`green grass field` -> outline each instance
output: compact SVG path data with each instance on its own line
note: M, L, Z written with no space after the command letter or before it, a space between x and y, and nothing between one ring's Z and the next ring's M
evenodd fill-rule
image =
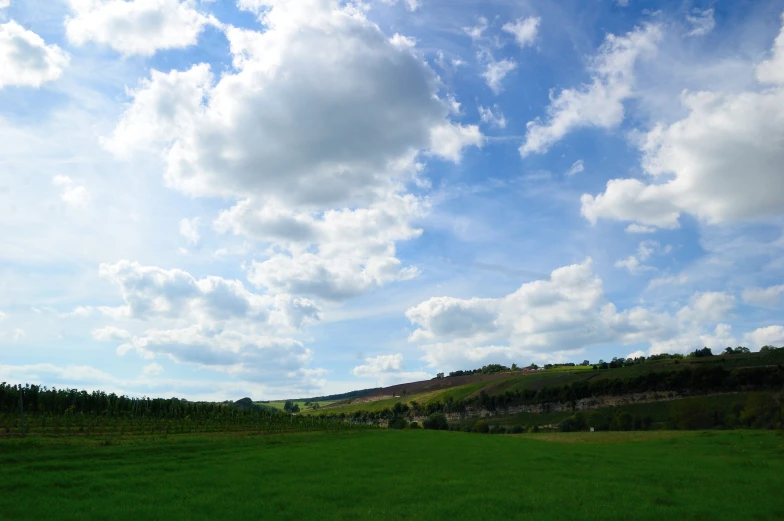
M270 407L274 409L279 411L283 411L286 400L278 400L280 401L255 402L257 405ZM306 400L299 401L292 401L292 403L296 404L300 407L300 411L303 412L314 410L313 409L312 405L305 406ZM322 407L335 403L336 399L317 402L321 408Z
M784 518L784 497L779 493L784 469L784 438L778 432L758 431L563 433L516 436L468 434L439 431L377 431L254 436L175 437L154 441L127 440L118 445L103 446L84 441L0 440L0 520L71 519L75 520L206 519L465 519L728 520Z

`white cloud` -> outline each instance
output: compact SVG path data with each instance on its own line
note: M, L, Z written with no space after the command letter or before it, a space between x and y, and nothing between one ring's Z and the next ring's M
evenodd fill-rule
M626 227L625 231L628 233L645 234L653 233L657 230L655 227L636 224L637 223L632 223Z
M746 343L750 344L752 348L758 348L767 345L772 345L778 347L784 346L784 326L778 325L773 325L767 327L759 328L751 332L744 335L744 339Z
M654 252L667 253L669 249L662 249L658 242L654 241L641 241L638 246L637 253L625 259L620 260L615 263L615 268L626 268L630 273L637 274L646 271L656 270L655 268L642 264L649 259Z
M26 337L26 333L23 329L19 328L15 328L13 332L13 333L12 337L14 341L18 341Z
M582 159L581 159L574 162L569 169L565 174L567 176L571 176L575 175L584 171L584 163Z
M784 295L784 285L777 285L764 288L751 288L745 289L742 293L742 300L747 303L758 306L775 306L779 304L782 295Z
M432 377L429 373L423 372L411 372L405 371L405 366L402 354L380 355L373 357L366 358L364 364L354 367L352 371L353 375L360 378L370 378L377 379L380 385L386 386L398 383L428 379Z
M463 28L464 32L470 36L472 40L476 41L482 39L484 31L488 28L488 20L484 17L479 17L477 20L477 25L473 27L467 27Z
M784 206L784 179L779 165L784 164L784 123L784 75L779 75L784 28L776 41L772 58L757 67L758 80L774 84L762 90L734 93L696 92L683 94L682 103L689 113L685 118L670 125L659 124L642 140L643 168L657 182L647 184L635 179L615 179L608 182L605 192L594 197L586 193L582 198L582 214L593 223L600 218L627 221L660 228L677 228L679 215L684 212L694 215L704 222L714 224L738 220L763 219L780 215Z
M158 50L181 49L196 44L199 36L208 23L218 23L194 9L193 2L186 0L68 0L74 16L66 18L66 33L70 42L75 45L82 45L91 41L108 46L125 55L138 55L151 56Z
M678 275L668 275L653 279L649 283L646 289L653 289L657 287L679 285L683 285L688 281L688 277L683 274Z
M732 327L727 324L718 324L712 335L702 335L701 338L703 346L711 349L716 354L719 352L724 350L724 348L738 345L738 340L732 335Z
M107 326L102 328L94 330L92 333L92 337L96 340L101 341L124 341L130 339L132 335L126 330L113 326Z
M555 96L551 95L551 102L547 110L548 120L544 122L537 120L529 122L525 141L520 148L520 153L524 157L532 153L545 153L551 145L563 138L569 132L584 127L612 128L620 124L624 116L623 101L633 96L634 78L634 66L638 59L655 51L663 32L657 25L646 25L622 36L608 35L589 67L592 82L577 89L565 89Z
M7 314L1 311L0 312L0 320L3 320L7 318L8 316Z
M629 4L629 0L617 0L617 5L621 7L627 7Z
M394 195L367 208L332 210L316 215L304 212L298 213L279 205L258 206L251 201L244 201L221 213L215 223L216 230L249 236L259 241L277 243L285 252L276 253L266 260L251 262L248 273L248 280L257 287L264 287L277 292L312 295L332 300L342 300L393 281L410 279L419 272L414 268L403 265L395 256L395 242L417 238L423 231L412 226L411 221L426 214L429 202L410 195Z
M179 234L186 239L189 244L197 246L200 240L199 227L199 218L190 219L184 218L179 221Z
M513 35L517 44L522 48L533 45L533 43L536 39L541 19L538 17L529 17L524 19L522 18L518 19L514 22L506 23L502 28L502 30Z
M502 89L501 83L506 76L517 68L517 65L515 61L507 58L497 61L491 58L487 62L485 70L482 75L488 86L495 94L499 94Z
M695 9L692 10L692 14L687 14L686 19L693 29L686 35L694 37L706 35L714 30L716 23L714 17L714 9L710 8L705 10Z
M399 3L404 3L409 11L413 12L417 10L421 5L419 0L382 0L382 2L388 4L393 5Z
M782 30L775 40L770 59L765 61L758 65L756 72L758 80L762 83L784 85L784 30ZM784 25L784 12L781 16Z
M155 363L150 363L152 364L145 365L143 369L143 374L151 376L161 375L164 371L164 367L159 364Z
M190 194L246 197L260 193L288 204L320 209L372 201L380 191L389 190L396 180L410 175L416 152L429 149L452 160L458 159L462 147L479 142L480 135L475 127L452 126L448 120L449 104L437 97L438 77L409 46L396 45L360 13L348 7L335 9L322 2L272 2L260 3L271 7L261 15L267 29L264 33L230 27L226 30L236 72L224 73L214 85L208 64L195 65L189 71L155 72L132 94L133 102L106 145L121 155L152 146L164 153L166 184ZM450 134L450 147L438 137Z
M167 356L175 362L193 364L236 375L252 380L276 379L284 380L297 374L309 363L312 357L311 351L298 342L290 339L273 338L263 335L216 329L197 325L181 329L148 331L145 335L133 338L116 349L121 357L131 351L135 351L144 358L151 359L159 355Z
M58 79L69 62L70 56L56 45L47 45L43 39L35 33L24 28L12 20L4 24L0 24L0 61L3 65L0 69L0 89L9 86L18 86L39 87L44 83Z
M511 361L576 352L593 345L614 343L627 344L649 343L651 352L685 352L701 345L704 327L725 318L733 308L735 302L733 296L718 292L695 293L687 304L673 314L637 307L619 312L614 305L605 300L601 280L592 273L591 263L590 259L583 263L556 269L548 280L540 280L524 284L515 292L502 298L462 299L447 297L434 297L408 310L406 315L417 328L409 339L419 343L425 354L424 359L432 366L452 368L502 357Z
M119 320L132 319L153 321L170 320L177 324L198 324L202 326L220 328L227 327L254 330L261 329L267 334L292 331L319 320L319 307L308 299L282 293L275 295L260 295L248 291L240 281L214 276L197 279L188 273L178 269L167 270L152 266L143 266L138 263L124 260L114 264L100 264L99 273L102 278L119 286L125 305L117 307L101 307L100 311L106 316Z
M492 107L484 107L480 105L478 109L481 121L489 126L502 129L506 127L507 121L497 104Z
M61 189L60 197L63 202L72 207L83 207L87 205L90 199L89 191L83 186L76 184L70 177L62 175L57 175L52 179L53 184Z
M0 9L6 8L10 6L11 0L0 0Z

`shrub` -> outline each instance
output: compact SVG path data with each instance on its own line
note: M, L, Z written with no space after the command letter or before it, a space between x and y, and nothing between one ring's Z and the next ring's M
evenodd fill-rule
M460 425L456 424L450 424L449 427L448 431L460 431Z
M404 418L400 417L396 417L390 420L388 424L388 428L393 429L404 429L408 426L408 422Z
M462 429L463 432L473 432L473 426L469 425L464 425Z
M428 418L424 420L423 425L424 429L435 430L448 430L448 423L444 414L440 413L432 413Z
M525 432L525 428L521 425L516 425L512 427L510 432L513 434L519 434Z
M418 422L414 421L413 421L409 424L409 428L412 429L420 429Z
M489 433L490 429L489 426L486 421L482 420L478 420L474 425L474 429L473 427L474 432L483 433Z
M500 425L496 425L490 430L491 434L506 434L507 430L504 426Z

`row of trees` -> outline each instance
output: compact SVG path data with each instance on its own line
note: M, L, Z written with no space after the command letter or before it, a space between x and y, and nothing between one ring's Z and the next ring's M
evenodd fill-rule
M167 399L133 398L97 391L90 393L73 389L60 390L33 385L18 387L2 382L0 386L0 436L16 436L24 433L45 436L91 436L162 435L188 433L245 431L267 433L354 428L365 424L349 423L335 417L316 417L289 415L257 407L236 406L231 403L192 402L175 398ZM20 397L24 413L23 417L20 410Z

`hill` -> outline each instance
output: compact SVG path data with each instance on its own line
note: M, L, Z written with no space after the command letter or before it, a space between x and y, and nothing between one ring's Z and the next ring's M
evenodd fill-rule
M574 402L600 393L615 396L653 390L665 393L658 398L676 398L684 395L739 391L738 384L733 380L738 374L747 376L753 368L780 368L784 360L784 348L771 348L762 352L713 355L658 355L647 359L641 358L631 360L615 359L611 362L585 366L565 366L534 370L526 369L493 374L477 374L437 378L382 388L366 395L325 405L317 411L305 411L312 414L391 416L405 409L410 416L420 416L439 411L459 413L463 416L482 413L481 409L497 414L497 410L530 403L543 405L546 398L552 403ZM698 379L713 373L729 380L712 386L695 381L678 382L684 378Z

